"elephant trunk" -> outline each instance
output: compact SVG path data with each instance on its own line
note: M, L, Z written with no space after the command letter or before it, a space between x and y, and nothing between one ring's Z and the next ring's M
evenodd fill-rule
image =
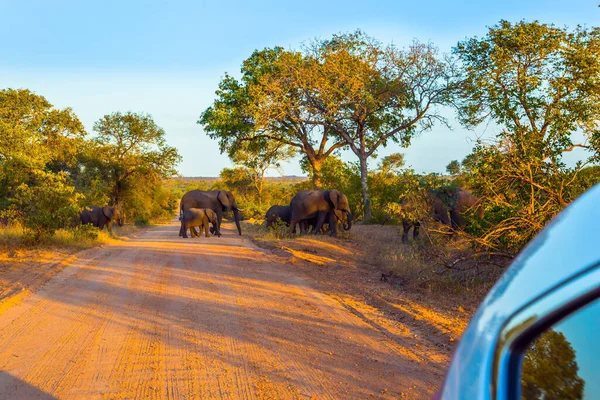
M234 219L239 235L243 235L242 234L240 223L240 216L239 211L237 208L233 208Z
M345 231L349 231L351 229L352 225L352 214L348 211L346 211L347 217L347 224L344 224L343 228Z

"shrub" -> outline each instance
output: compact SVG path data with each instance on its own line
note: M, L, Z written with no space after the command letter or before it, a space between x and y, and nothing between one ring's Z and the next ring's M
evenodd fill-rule
M80 240L93 240L93 241L97 240L99 236L99 232L100 232L98 228L90 224L85 224L87 225L82 225L77 228L73 230L75 239Z
M50 236L57 230L65 226L79 211L79 203L84 196L76 192L74 187L67 184L65 174L61 173L55 174L43 171L35 171L29 184L24 183L17 187L14 198L12 199L13 207L25 227L31 230L35 238L45 235Z

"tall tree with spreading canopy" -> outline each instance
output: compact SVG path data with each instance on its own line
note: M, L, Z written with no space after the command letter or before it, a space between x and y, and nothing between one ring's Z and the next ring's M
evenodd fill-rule
M181 158L175 148L167 145L164 130L157 125L150 115L129 112L125 113L116 112L105 116L94 124L94 130L97 134L95 140L96 146L93 151L94 156L90 158L90 164L110 182L111 198L113 204L120 205L128 189L143 181L153 184L159 179L176 175L175 167Z
M342 139L359 159L361 174L361 184L364 207L364 220L369 221L372 215L368 184L368 159L376 154L379 148L393 141L406 147L416 134L431 129L435 122L446 123L446 119L440 114L440 106L450 103L452 91L455 86L453 64L440 56L434 45L415 42L407 49L399 49L393 45L385 46L360 31L348 34L334 35L332 39L313 42L310 55L314 62L315 90L307 94L308 105L329 130Z
M236 158L235 154L244 142L258 141L261 145L274 147L273 142L286 145L295 149L303 154L311 166L314 188L321 188L321 170L323 161L336 150L345 146L345 141L335 137L311 107L307 107L307 93L318 90L315 86L313 60L298 52L287 51L279 47L254 52L242 65L240 82L228 74L223 78L216 93L217 97L213 105L203 112L198 122L202 125L210 137L218 140L222 152L227 152L231 158Z
M485 198L492 213L487 215L493 226L481 235L482 243L488 246L507 246L519 249L580 192L577 176L587 165L600 161L598 152L600 143L600 28L587 29L580 27L570 30L536 22L520 22L513 24L502 20L498 25L491 27L485 37L471 39L458 43L454 51L462 63L463 81L458 102L459 118L464 125L471 128L491 119L500 130L492 144L479 142L474 151L463 163L466 168L471 187ZM568 166L563 159L564 154L575 149L581 149L581 160L574 166Z

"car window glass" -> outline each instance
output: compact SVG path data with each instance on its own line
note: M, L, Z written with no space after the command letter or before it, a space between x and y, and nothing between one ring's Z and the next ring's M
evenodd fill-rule
M523 356L521 372L521 399L600 399L600 318L600 298L570 315L556 324L536 338L528 347Z

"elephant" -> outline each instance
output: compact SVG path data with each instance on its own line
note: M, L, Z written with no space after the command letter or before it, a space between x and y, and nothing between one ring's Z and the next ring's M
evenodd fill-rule
M351 229L352 223L352 217L347 197L342 193L334 189L332 190L308 190L297 193L290 203L290 209L291 213L290 222L290 232L295 233L296 227L301 221L316 218L314 226L313 232L319 232L326 219L329 221L331 236L337 236L337 219L334 211L337 210L346 214L347 222L343 225L343 229L347 231Z
M413 214L413 218L403 218L401 222L403 231L402 236L402 243L408 243L408 237L410 229L413 228L413 238L414 240L418 239L421 222L419 217L424 207L429 209L428 213L434 220L445 225L450 225L449 209L446 205L434 190L428 190L423 201L415 202L406 197L401 198L398 203L402 208L404 210L408 210L408 214Z
M306 233L312 229L315 234L316 232L315 230L318 218L317 216L304 220L300 221L300 231ZM336 229L338 229L340 224L343 226L347 224L346 214L339 210L334 210L334 215L336 223ZM325 221L320 229L320 233L324 233L328 230L330 230L330 215L328 214L325 219Z
M240 218L239 210L232 193L228 191L213 190L211 191L193 190L184 194L180 202L180 220L184 212L191 208L208 208L214 211L217 216L217 224L210 229L211 233L216 234L220 234L220 228L223 216L223 212L227 210L232 211L239 235L241 235ZM183 231L181 228L178 236L183 236Z
M91 224L101 230L106 226L109 233L112 233L112 224L115 219L120 227L123 225L122 219L119 216L118 210L114 207L102 207L92 206L82 211L80 215L80 219L82 224Z
M282 221L287 225L289 225L290 221L291 214L289 206L273 205L275 206L270 207L265 216L267 229L268 228L278 221Z
M479 218L483 218L483 208L481 205L481 200L469 191L458 188L455 192L447 193L446 191L430 190L427 193L426 203L430 206L429 214L433 220L449 227L454 231L465 228L467 222L463 215L472 208L477 207L476 213ZM419 235L420 221L412 219L402 219L403 228L402 241L405 245L408 241L408 235L411 228L413 228L413 239L417 239ZM403 207L410 207L410 202L405 198L401 198L399 204ZM444 201L443 197L449 197L448 201Z
M275 206L270 207L265 216L266 222L266 227L269 228L273 226L277 221L281 221L287 226L289 226L290 222L291 213L290 206L273 205ZM307 232L316 225L317 217L318 216L308 219L303 220L299 222L301 232ZM325 222L322 227L322 231L326 226L329 227L328 222ZM342 212L337 211L338 215ZM328 221L327 217L325 221Z
M192 237L200 236L203 230L204 230L206 238L209 236L209 223L212 223L213 227L217 226L217 214L211 209L190 208L183 213L181 220L181 228L183 231L183 237L187 239L187 230L190 230ZM195 232L194 227L200 227L200 235ZM217 236L221 236L220 232L217 232Z
M464 217L464 214L468 212L469 210L474 209L478 218L483 218L484 212L481 199L474 195L470 191L461 189L457 192L454 207L450 209L450 222L453 230L463 229L467 226L467 222Z

